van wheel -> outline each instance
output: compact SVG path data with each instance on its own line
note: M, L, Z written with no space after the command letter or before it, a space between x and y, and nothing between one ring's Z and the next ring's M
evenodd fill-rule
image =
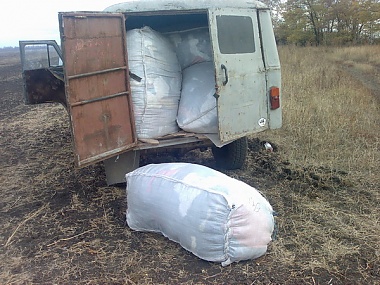
M215 146L212 147L212 152L215 160L218 167L229 170L238 169L242 167L246 159L247 154L248 142L247 137L243 137L234 141L229 144L219 148Z

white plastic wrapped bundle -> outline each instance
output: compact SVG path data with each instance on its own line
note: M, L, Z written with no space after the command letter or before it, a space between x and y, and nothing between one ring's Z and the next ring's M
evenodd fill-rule
M203 133L218 133L218 123L215 93L215 74L213 62L204 62L202 63L195 64L183 70L183 75L182 88L177 118L177 122L180 128L188 132Z
M132 230L143 231L159 232L166 236L197 256L208 261L221 262L224 267L236 261L257 258L265 253L274 228L273 210L268 201L254 188L244 183L204 166L186 163L165 163L167 164L148 165L140 168L126 175L127 181L127 223Z
M206 61L213 61L212 52L210 38L208 27L203 28L198 28L190 30L173 32L166 34L170 41L174 44L175 48L180 64L183 69L194 64Z
M128 59L130 72L141 78L140 82L132 78L130 79L136 129L138 138L153 138L177 132L178 128L176 121L176 117L178 108L181 86L181 69L173 46L168 39L157 32L148 27L131 30L127 32L127 41Z

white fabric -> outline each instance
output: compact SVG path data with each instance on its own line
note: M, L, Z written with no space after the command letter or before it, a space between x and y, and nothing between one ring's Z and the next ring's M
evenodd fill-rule
M208 27L204 28L199 28L185 31L181 31L173 32L166 34L169 39L174 45L180 64L183 69L194 64L206 61L213 61L212 53L210 37Z
M218 133L218 122L215 93L215 75L214 64L211 62L204 62L202 63L195 64L183 70L182 88L177 118L177 122L180 128L188 132L201 133Z
M130 81L136 128L138 138L155 138L172 133L178 132L178 127L176 121L176 117L178 108L181 86L181 69L174 48L167 38L148 27L131 30L127 32L127 41L128 61L130 72L143 79L139 82L131 77Z
M220 262L225 266L237 261L257 258L265 253L274 228L273 210L268 201L254 188L242 182L227 176L217 171L204 166L186 163L168 163L164 164L153 164L142 167L126 175L127 185L127 223L132 230L143 231L159 232L166 236L197 256L208 261Z

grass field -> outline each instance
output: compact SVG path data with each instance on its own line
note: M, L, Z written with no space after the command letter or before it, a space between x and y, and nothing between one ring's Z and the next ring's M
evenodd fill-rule
M281 150L281 157L300 170L296 174L303 176L308 180L310 176L317 181L342 181L343 185L328 187L316 184L311 187L309 195L295 190L292 194L292 212L286 222L296 234L288 242L296 246L308 260L297 260L297 256L285 251L282 256L285 260L292 256L288 261L300 268L307 268L313 272L316 268L322 268L337 275L346 275L351 269L363 275L362 279L342 282L342 284L376 284L379 277L380 242L379 235L379 204L380 176L378 171L380 166L380 46L333 48L314 47L302 48L284 46L280 49L283 77L284 127L280 130L260 135L263 140L269 139L277 143ZM348 256L358 256L351 260L358 263L355 269L342 261ZM364 256L363 251L371 252L371 258L364 264L360 264ZM376 272L374 280L364 272L369 268L373 268ZM312 176L310 170L315 172Z
M379 111L380 93L380 46L341 48L301 48L284 46L280 48L283 76L284 127L279 131L265 134L281 144L287 159L296 164L328 167L334 169L341 169L375 184L379 182L379 152L380 115Z

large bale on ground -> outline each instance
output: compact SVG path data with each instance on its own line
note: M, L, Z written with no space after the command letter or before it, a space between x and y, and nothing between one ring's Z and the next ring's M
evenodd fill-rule
M197 256L208 261L220 262L225 266L237 261L257 258L265 253L274 228L273 210L268 201L254 188L244 183L219 172L204 166L186 163L167 163L163 164L153 164L142 167L126 175L127 185L127 223L132 230L158 232L178 243L183 247Z
M155 138L177 132L178 128L176 120L180 95L182 75L180 66L173 46L166 37L148 27L131 30L127 32L127 39L128 61L130 72L136 76L131 77L130 83L137 136L144 139ZM141 77L141 81L135 79Z
M215 73L214 64L211 62L204 62L195 64L183 70L183 74L182 87L177 119L178 126L185 131L197 133L218 133L218 123L215 92Z

